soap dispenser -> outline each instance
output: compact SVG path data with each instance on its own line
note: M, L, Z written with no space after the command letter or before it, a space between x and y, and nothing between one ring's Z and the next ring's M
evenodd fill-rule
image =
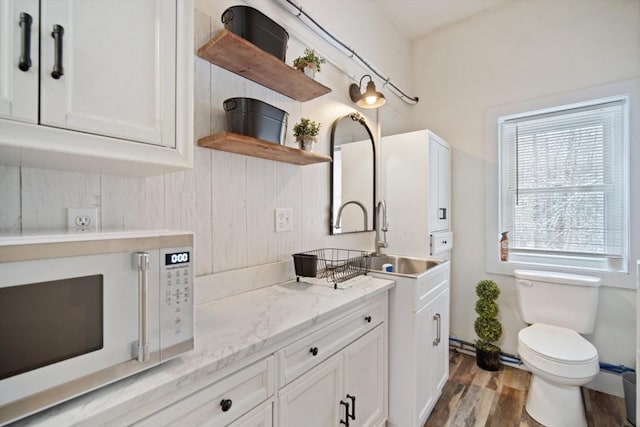
M502 262L504 262L508 261L509 249L509 245L508 236L507 238L508 231L506 231L501 233L502 236L500 240L500 258Z

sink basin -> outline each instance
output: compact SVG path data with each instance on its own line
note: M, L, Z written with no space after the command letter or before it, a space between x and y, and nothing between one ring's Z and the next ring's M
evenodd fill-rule
M382 255L378 256L371 256L371 260L370 269L376 271L385 272L382 267L385 264L391 264L394 270L390 273L415 276L419 275L434 267L439 265L443 262L440 260L412 257L389 255Z

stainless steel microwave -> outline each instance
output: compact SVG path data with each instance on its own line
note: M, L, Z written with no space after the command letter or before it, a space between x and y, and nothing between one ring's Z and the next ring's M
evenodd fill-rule
M156 365L194 348L194 302L193 234L188 232L152 231L123 231L53 235L0 236L0 426Z

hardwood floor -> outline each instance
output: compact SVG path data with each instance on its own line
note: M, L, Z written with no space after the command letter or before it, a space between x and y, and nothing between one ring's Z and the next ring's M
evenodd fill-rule
M442 394L424 427L443 427L480 426L503 427L513 426L522 427L545 427L531 418L526 412L525 407L530 375L527 371L502 365L499 372L485 371L477 367L474 357L454 351L450 351L450 375ZM587 414L587 419L589 427L629 427L633 426L626 419L624 399L619 397L606 394L583 388L583 397Z

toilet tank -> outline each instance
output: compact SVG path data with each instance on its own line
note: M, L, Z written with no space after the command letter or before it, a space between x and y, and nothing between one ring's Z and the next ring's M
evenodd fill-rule
M569 328L581 334L588 334L593 331L598 305L599 286L601 285L601 279L597 277L555 272L524 270L515 270L516 283L519 309L523 321L529 324L542 323Z

